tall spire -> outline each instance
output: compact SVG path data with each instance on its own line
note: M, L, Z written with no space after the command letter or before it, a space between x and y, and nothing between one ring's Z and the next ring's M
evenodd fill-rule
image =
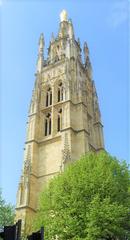
M16 214L15 220L22 219L22 230L27 231L31 229L30 221L37 210L39 193L45 188L51 178L65 169L71 162L76 160L89 151L97 151L104 148L103 133L103 127L101 122L99 105L95 86L92 80L92 70L89 58L89 50L86 41L84 45L84 54L85 60L84 65L82 62L80 40L75 39L72 21L67 17L67 13L64 9L60 15L60 20L58 36L52 35L48 50L48 54L46 60L44 57L44 38L42 33L40 36L38 46L37 69L35 82L29 112L27 127L27 135L25 143L23 168L22 175L18 190ZM82 130L84 134L80 134Z
M37 71L40 72L41 72L43 64L44 58L44 47L45 43L44 42L44 37L42 32L39 39L38 57L37 66Z

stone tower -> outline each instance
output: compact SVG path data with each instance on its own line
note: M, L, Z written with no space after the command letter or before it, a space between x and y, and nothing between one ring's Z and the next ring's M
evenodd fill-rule
M85 41L83 50L84 56L84 60L82 62L80 41L75 39L74 31L72 21L68 20L66 11L64 9L60 15L60 23L58 35L55 38L53 34L52 35L49 47L47 59L44 59L44 38L42 33L39 41L38 58L37 63L36 78L28 115L27 129L27 133L24 152L24 159L22 173L18 189L16 211L16 219L22 219L24 225L28 216L30 217L36 212L39 192L44 188L49 179L63 171L67 164L75 160L79 159L81 155L89 151L97 151L104 148L103 135L103 127L101 121L98 99L94 82L92 79L92 70L89 55L89 50L86 42Z

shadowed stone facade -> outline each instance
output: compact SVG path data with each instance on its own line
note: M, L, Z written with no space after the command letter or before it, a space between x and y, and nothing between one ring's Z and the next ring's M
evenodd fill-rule
M65 166L69 163L80 158L81 155L91 150L93 151L97 151L104 148L103 133L103 127L101 121L98 99L94 82L92 79L92 70L89 55L89 50L85 41L83 50L84 56L84 60L82 62L80 41L75 39L72 21L68 20L66 11L64 9L60 15L60 22L59 31L57 37L52 36L48 50L48 54L47 59L44 59L44 38L42 33L40 37L39 44L37 67L35 84L30 105L27 126L27 133L24 152L23 170L18 189L16 211L16 219L22 219L24 228L27 217L32 215L36 212L39 193L53 176L64 170Z

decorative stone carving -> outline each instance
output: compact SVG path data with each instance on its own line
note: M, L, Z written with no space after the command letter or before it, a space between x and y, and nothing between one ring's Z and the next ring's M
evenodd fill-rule
M30 174L31 170L31 145L26 146L29 147L27 149L27 153L26 158L24 164L24 170L23 171L25 175L26 173L26 175Z
M68 135L69 134L65 133L64 144L64 149L62 150L63 156L63 162L64 166L67 162L71 161L71 156L70 149L68 141Z
M31 165L30 160L26 160L24 163L24 174L29 174L31 170Z

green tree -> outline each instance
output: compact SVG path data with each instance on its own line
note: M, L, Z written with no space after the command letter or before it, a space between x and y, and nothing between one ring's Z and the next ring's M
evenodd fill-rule
M7 204L3 198L2 197L2 192L0 189L0 226L10 225L14 223L14 208L11 204Z
M35 230L44 225L45 229L45 236L47 240L55 239L58 235L58 239L67 240L71 239L76 240L84 239L88 240L115 239L130 239L130 171L125 161L121 162L111 156L103 151L97 154L91 153L84 156L79 160L68 166L64 172L51 180L49 186L41 194L39 202L39 207L34 226L35 226Z

